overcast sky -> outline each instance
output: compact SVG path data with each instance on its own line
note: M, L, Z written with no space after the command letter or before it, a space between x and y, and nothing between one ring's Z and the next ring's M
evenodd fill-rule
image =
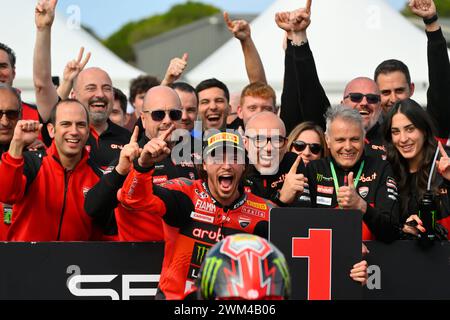
M128 22L142 19L151 15L163 13L167 11L173 4L186 2L182 0L85 0L59 0L58 5L58 10L68 15L71 6L78 6L81 17L81 23L92 28L100 37L104 38L116 31L124 24ZM233 13L260 13L271 4L275 0L198 0L204 3L209 3L223 10ZM406 0L385 0L398 9L403 7Z

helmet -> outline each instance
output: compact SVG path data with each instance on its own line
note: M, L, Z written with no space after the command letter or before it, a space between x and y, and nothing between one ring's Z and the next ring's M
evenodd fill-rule
M249 300L272 299L288 299L290 295L290 275L286 261L282 253L272 244L265 239L255 235L247 234L236 234L227 237L209 250L202 264L197 281L197 294L199 299L242 299Z

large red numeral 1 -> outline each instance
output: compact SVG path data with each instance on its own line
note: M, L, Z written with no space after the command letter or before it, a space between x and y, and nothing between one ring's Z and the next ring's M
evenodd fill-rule
M308 258L308 300L331 300L331 288L332 238L332 229L309 229L309 237L305 238L292 237L292 258Z

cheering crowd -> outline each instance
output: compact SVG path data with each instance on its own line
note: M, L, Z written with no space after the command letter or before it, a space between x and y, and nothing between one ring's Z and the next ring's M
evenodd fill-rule
M440 239L447 239L450 225L450 163L446 147L450 133L450 65L448 53L433 0L411 0L409 5L413 13L423 19L428 42L429 84L426 107L414 101L414 85L407 66L399 60L391 59L381 62L375 70L373 79L361 77L350 80L343 90L341 105L331 106L319 79L307 33L313 11L309 0L304 8L275 14L275 22L286 35L284 83L280 107L276 103L276 93L267 82L264 69L247 22L224 17L229 30L241 44L246 70L249 82L237 99L231 99L227 86L217 78L207 79L196 85L179 81L188 63L188 55L171 59L163 81L144 74L131 82L129 97L113 86L113 80L101 66L87 66L91 55L80 48L78 57L67 64L61 82L57 87L52 81L51 56L51 32L57 0L40 0L35 9L36 36L33 71L36 105L21 101L20 90L14 87L16 59L14 50L0 42L0 204L1 208L0 239L4 241L165 241L165 253L157 298L180 299L195 287L195 275L203 262L197 253L236 233L248 233L268 238L269 210L275 207L358 209L362 216L362 240L394 241L398 239L413 239L430 233ZM432 230L419 216L420 202L430 193L437 208ZM354 265L350 276L356 281L365 283L367 263L363 261ZM127 100L134 106L135 114L127 114Z

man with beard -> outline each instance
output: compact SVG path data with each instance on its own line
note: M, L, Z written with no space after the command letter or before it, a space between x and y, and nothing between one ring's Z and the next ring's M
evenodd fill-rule
M76 76L72 96L83 104L89 112L91 127L90 135L87 145L92 160L105 169L109 166L112 161L119 157L120 150L129 140L132 133L110 121L109 116L113 108L114 98L112 82L108 74L99 68L91 68L81 71L84 67L84 62L80 62L73 71ZM51 29L54 19L57 0L44 0L37 4L35 17L37 29L33 73L36 90L36 99L40 105L53 106L59 101L56 89L52 83L51 74L51 45Z
M243 191L239 186L245 167L245 153L242 138L239 134L215 130L210 130L207 135L201 174L202 179L194 181L182 178L169 181L160 187L152 183L155 166L171 153L166 141L170 131L147 142L138 158L139 148L135 147L133 158L137 157L123 187L118 194L119 201L118 212L122 217L118 222L119 230L145 229L148 219L154 215L162 217L166 223L179 229L176 239L175 249L172 256L165 256L165 260L170 259L170 267L161 274L157 299L182 299L185 293L193 287L201 264L208 249L226 236L236 233L251 233L266 237L268 232L268 213L272 206L270 202L254 195ZM132 158L122 161L131 164Z
M250 162L248 173L244 180L245 189L263 198L269 199L280 206L300 205L298 197L303 191L304 186L307 181L304 176L304 165L301 161L301 157L292 152L286 152L286 146L287 142L286 131L283 121L275 114L269 111L264 111L251 117L247 123L245 133L245 146Z
M114 96L112 82L108 74L100 68L89 68L82 71L75 80L72 96L88 108L91 123L90 134L87 144L92 160L105 169L120 155L120 151L129 141L131 134L129 131L115 124L109 120L109 116L112 110L114 100Z

